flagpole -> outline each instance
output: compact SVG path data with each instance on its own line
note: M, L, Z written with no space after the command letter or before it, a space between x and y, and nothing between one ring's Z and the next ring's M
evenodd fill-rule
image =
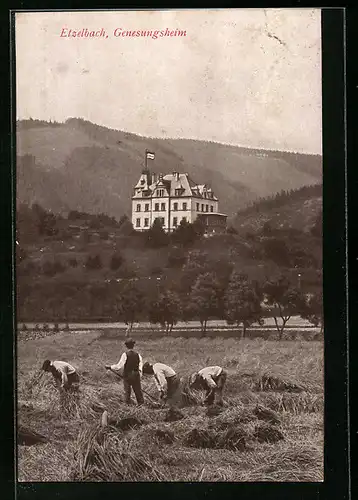
M145 153L145 169L147 172L147 154L148 150L146 148Z

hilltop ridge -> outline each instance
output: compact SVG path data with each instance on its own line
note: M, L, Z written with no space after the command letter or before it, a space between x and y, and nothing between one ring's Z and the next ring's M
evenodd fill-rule
M258 198L268 196L282 190L288 190L321 182L322 172L321 156L295 153L244 148L214 142L185 139L164 139L143 137L132 133L109 129L78 118L70 118L64 123L54 123L37 120L22 120L17 123L17 203L39 203L47 209L61 213L76 210L92 213L105 213L118 218L124 213L130 214L130 199L133 187L143 169L145 148L155 151L156 157L154 161L149 161L149 166L154 173L176 171L187 172L195 181L209 183L218 197L220 210L232 216L239 210Z

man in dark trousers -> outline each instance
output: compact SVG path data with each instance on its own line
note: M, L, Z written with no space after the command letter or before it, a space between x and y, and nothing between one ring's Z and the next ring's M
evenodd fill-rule
M145 362L143 366L143 374L153 375L155 383L159 392L161 401L168 403L170 407L178 406L180 404L181 394L181 386L180 379L174 370L169 366L162 363L155 363Z
M190 376L190 388L198 390L206 390L206 396L203 404L212 405L216 398L216 403L219 405L223 405L223 392L227 377L226 371L221 366L211 366L202 369Z
M131 389L133 388L138 405L144 404L144 400L141 387L141 381L143 361L141 355L134 350L135 341L130 338L125 340L125 346L127 347L127 351L123 353L118 363L113 365L106 365L105 368L114 372L123 378L125 397L125 401L127 404L131 404Z
M41 367L43 371L51 373L55 380L56 384L61 390L78 389L79 379L78 374L73 366L66 362L62 361L53 361L46 359Z

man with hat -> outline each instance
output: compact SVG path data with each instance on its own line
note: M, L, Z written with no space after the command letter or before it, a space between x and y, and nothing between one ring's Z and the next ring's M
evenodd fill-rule
M72 384L79 384L79 378L78 374L73 366L66 362L62 361L51 361L47 359L43 362L42 369L43 371L51 373L55 380L57 385L62 389L67 390L72 388Z
M155 383L160 394L160 399L164 402L168 402L169 406L175 406L180 404L181 391L180 390L180 379L174 370L169 366L162 363L153 363L145 362L143 366L143 374L153 375Z
M125 401L127 404L131 404L131 389L133 388L138 405L144 404L144 400L141 385L142 368L143 364L141 355L134 350L135 341L130 338L125 340L125 345L127 349L122 355L118 363L113 365L105 365L106 370L111 370L123 378L125 397Z
M191 389L204 390L206 391L206 396L204 402L205 404L210 405L214 403L216 397L218 405L223 405L223 398L222 396L224 387L226 382L227 374L223 368L219 366L209 366L198 371L190 376L189 384Z

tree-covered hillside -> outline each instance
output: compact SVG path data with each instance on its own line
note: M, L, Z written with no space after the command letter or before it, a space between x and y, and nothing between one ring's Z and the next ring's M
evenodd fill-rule
M17 127L17 202L27 204L40 203L44 208L57 213L66 214L73 209L90 213L106 213L117 218L130 211L130 200L133 186L137 181L143 167L145 148L155 152L155 160L149 162L149 166L155 173L176 171L188 173L196 183L209 183L219 198L220 210L232 216L240 209L260 197L271 195L282 190L295 189L304 185L320 183L322 176L321 156L317 155L308 155L286 152L251 149L211 142L182 139L165 139L142 137L134 134L102 127L81 119L70 119L63 123L45 122L37 120L19 121Z

